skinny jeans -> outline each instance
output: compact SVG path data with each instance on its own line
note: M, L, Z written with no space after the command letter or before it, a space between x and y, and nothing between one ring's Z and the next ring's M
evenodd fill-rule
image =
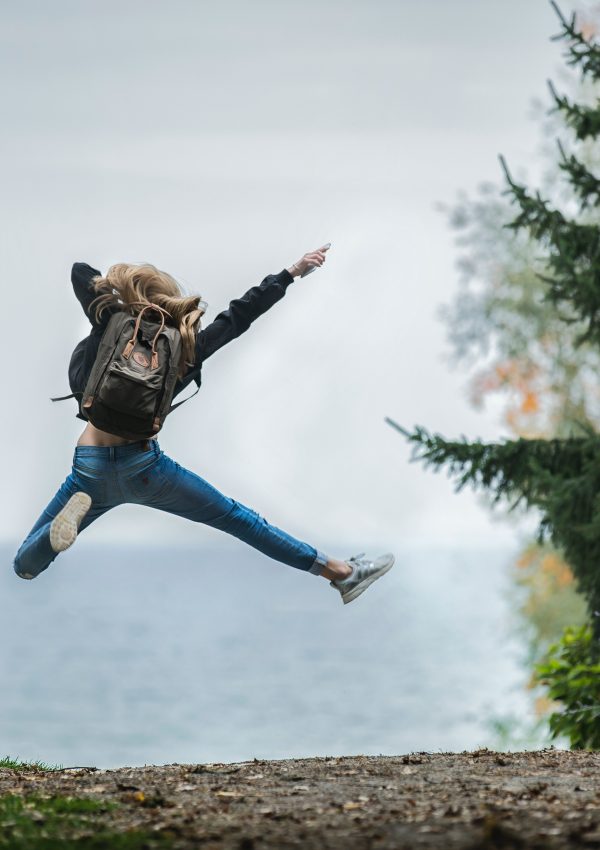
M328 559L324 553L273 525L251 508L225 495L199 475L183 467L161 450L157 438L116 446L75 445L71 471L41 514L18 549L13 562L14 572L23 579L33 579L46 569L59 554L52 549L50 541L50 526L53 519L75 492L84 491L91 496L91 507L79 525L78 534L110 509L125 503L141 504L211 526L236 537L275 560L314 575L319 576Z

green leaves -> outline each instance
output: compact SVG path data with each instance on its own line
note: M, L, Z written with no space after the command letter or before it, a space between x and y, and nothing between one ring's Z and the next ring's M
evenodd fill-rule
M550 647L547 660L536 666L536 675L540 684L547 686L549 697L561 704L561 709L550 716L549 721L552 737L567 736L573 749L600 749L600 644L593 636L591 625L587 624L578 629L567 628L560 641Z

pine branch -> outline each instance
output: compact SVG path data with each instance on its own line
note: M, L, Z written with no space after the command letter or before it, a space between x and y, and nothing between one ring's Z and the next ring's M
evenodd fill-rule
M566 54L566 61L568 65L579 66L583 76L589 75L595 80L600 79L600 46L595 42L586 40L581 31L577 29L575 12L568 21L562 13L555 0L551 0L551 4L558 16L561 26L561 31L550 40L564 40L569 42Z
M552 275L538 275L549 287L545 298L558 307L562 303L568 304L575 314L573 321L580 320L587 324L585 330L576 337L575 344L579 346L586 342L600 343L600 228L594 224L582 224L568 219L559 211L551 208L549 202L543 199L538 191L534 195L512 178L504 158L500 156L500 161L509 186L507 192L521 209L515 219L503 226L515 230L526 229L530 236L549 248L548 265Z
M499 154L499 159L509 188L504 194L511 194L521 210L514 220L504 226L516 230L526 228L532 237L539 240L546 240L551 244L555 233L561 228L565 228L569 223L560 211L551 209L548 201L544 200L538 190L533 197L525 187L515 182L510 173L506 162L503 156Z
M561 140L557 140L557 144L561 157L558 163L559 168L565 173L575 193L579 198L581 202L581 209L583 210L591 206L597 206L600 202L600 180L591 173L573 154L567 155L560 141Z
M542 514L536 539L542 544L548 537L555 546L563 549L566 557L588 602L591 615L600 609L600 436L582 424L587 436L547 440L522 438L487 444L479 440L468 442L463 435L460 440L447 440L437 433L430 433L422 426L416 425L411 433L386 416L386 421L403 434L412 446L411 461L418 460L437 471L443 467L456 479L456 492L469 484L475 489L484 489L492 495L492 505L504 498L511 502L510 510L523 501L527 508L537 508ZM600 616L595 621L596 634L600 638Z
M584 140L588 138L596 138L600 133L600 110L596 107L589 107L570 102L566 96L562 96L558 94L551 81L547 82L555 105L549 112L560 111L564 114L565 123L573 129L578 140Z

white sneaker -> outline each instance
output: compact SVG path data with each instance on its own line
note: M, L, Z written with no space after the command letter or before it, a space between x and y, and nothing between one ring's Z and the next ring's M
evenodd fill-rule
M331 586L340 592L344 604L350 602L362 593L371 583L391 569L395 560L393 553L387 553L380 556L373 561L363 558L364 552L350 558L345 562L352 567L352 573L344 579L330 581Z
M83 491L78 491L72 495L65 505L54 518L50 526L50 541L52 549L56 552L64 551L73 544L77 536L79 525L91 506L91 497Z

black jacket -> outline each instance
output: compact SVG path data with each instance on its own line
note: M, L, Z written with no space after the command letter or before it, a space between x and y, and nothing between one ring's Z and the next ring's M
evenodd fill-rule
M228 308L217 315L214 320L197 333L195 349L195 363L176 384L173 398L193 381L200 387L202 363L213 353L248 329L251 323L284 296L288 286L294 279L286 268L277 274L268 274L260 284L252 287L240 298L231 301ZM92 326L90 334L78 343L73 352L69 363L68 378L71 390L80 405L84 389L99 347L100 340L112 313L120 308L111 306L104 311L98 324L94 319L94 308L90 316L89 306L98 293L93 290L90 279L102 273L85 263L77 262L72 266L71 279L75 294ZM79 408L77 418L88 421Z

